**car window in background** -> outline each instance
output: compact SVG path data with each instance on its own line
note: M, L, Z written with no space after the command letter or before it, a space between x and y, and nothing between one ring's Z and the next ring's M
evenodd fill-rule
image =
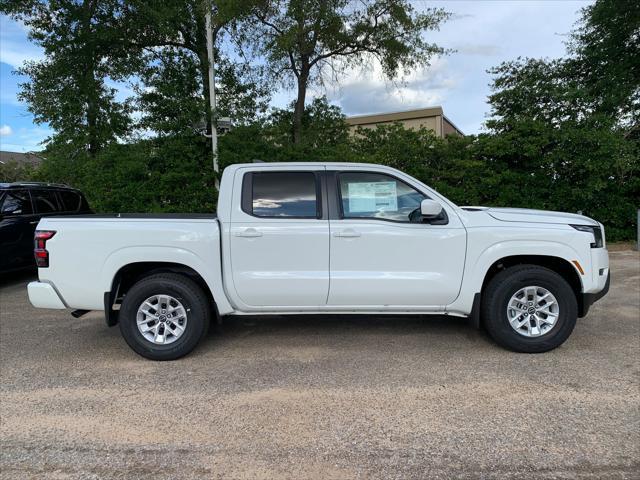
M36 211L36 212L40 214L55 213L60 211L54 190L32 190L31 193Z
M79 193L80 197L81 204L80 209L79 211L83 213L93 213L87 201L85 196L81 193Z
M68 190L62 190L57 192L62 203L62 210L68 212L74 212L79 211L81 206L82 200L81 196L76 192Z
M29 192L25 190L12 190L6 192L0 208L0 214L7 216L24 215L32 214L33 212Z

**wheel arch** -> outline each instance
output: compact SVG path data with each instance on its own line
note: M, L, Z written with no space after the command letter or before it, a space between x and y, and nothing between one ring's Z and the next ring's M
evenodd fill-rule
M159 273L174 273L182 275L189 278L193 281L200 287L207 297L210 303L211 311L219 318L218 308L211 289L201 274L192 267L179 263L160 261L142 261L129 263L120 267L113 277L109 291L105 292L104 296L105 308L105 318L108 326L115 326L118 322L118 310L113 307L120 304L123 298L134 284L146 277Z
M486 285L496 274L505 269L514 266L527 264L539 266L547 268L557 273L567 280L574 292L579 293L582 291L582 282L576 268L567 260L561 257L546 255L511 255L500 259L496 261L490 266L485 275L482 285L482 291Z
M480 292L481 296L485 290L488 283L499 273L511 267L519 265L533 265L546 268L556 273L567 281L575 295L578 303L578 308L579 316L583 316L583 312L584 308L582 291L583 287L582 281L576 267L569 261L561 257L550 255L512 255L501 258L495 261L488 269L485 273Z

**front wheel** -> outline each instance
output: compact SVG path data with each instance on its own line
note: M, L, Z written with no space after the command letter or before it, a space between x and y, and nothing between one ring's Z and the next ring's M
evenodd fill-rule
M567 281L555 272L546 268L532 265L522 265L509 268L496 275L489 283L483 293L482 312L485 327L493 339L502 346L514 351L526 353L539 353L551 350L564 343L573 330L577 319L577 302L575 294Z
M208 328L210 312L208 299L200 287L190 279L182 275L170 273L160 273L144 278L131 287L124 299L119 317L120 330L127 344L137 353L152 360L171 360L179 358L191 352L206 334Z

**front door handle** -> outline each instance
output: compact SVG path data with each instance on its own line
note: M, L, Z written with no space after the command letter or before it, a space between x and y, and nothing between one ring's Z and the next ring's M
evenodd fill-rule
M31 225L35 225L39 223L39 221L33 221L29 222Z
M262 232L259 231L254 228L247 228L241 231L237 231L233 234L237 237L251 238L260 237L263 235Z
M351 238L360 237L361 233L352 229L344 229L346 230L338 231L337 231L332 234L336 237L347 238Z

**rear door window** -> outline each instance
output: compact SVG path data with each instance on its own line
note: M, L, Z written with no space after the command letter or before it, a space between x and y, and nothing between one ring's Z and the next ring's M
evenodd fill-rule
M288 218L321 218L318 197L318 187L316 176L313 172L255 172L250 176L252 183L250 193L250 202L242 202L247 207L245 211L250 214L259 217Z
M31 201L28 190L11 190L6 192L0 208L0 213L4 216L9 216L28 215L33 213Z
M32 190L31 193L37 214L42 214L55 213L60 211L57 200L56 195L54 190Z

